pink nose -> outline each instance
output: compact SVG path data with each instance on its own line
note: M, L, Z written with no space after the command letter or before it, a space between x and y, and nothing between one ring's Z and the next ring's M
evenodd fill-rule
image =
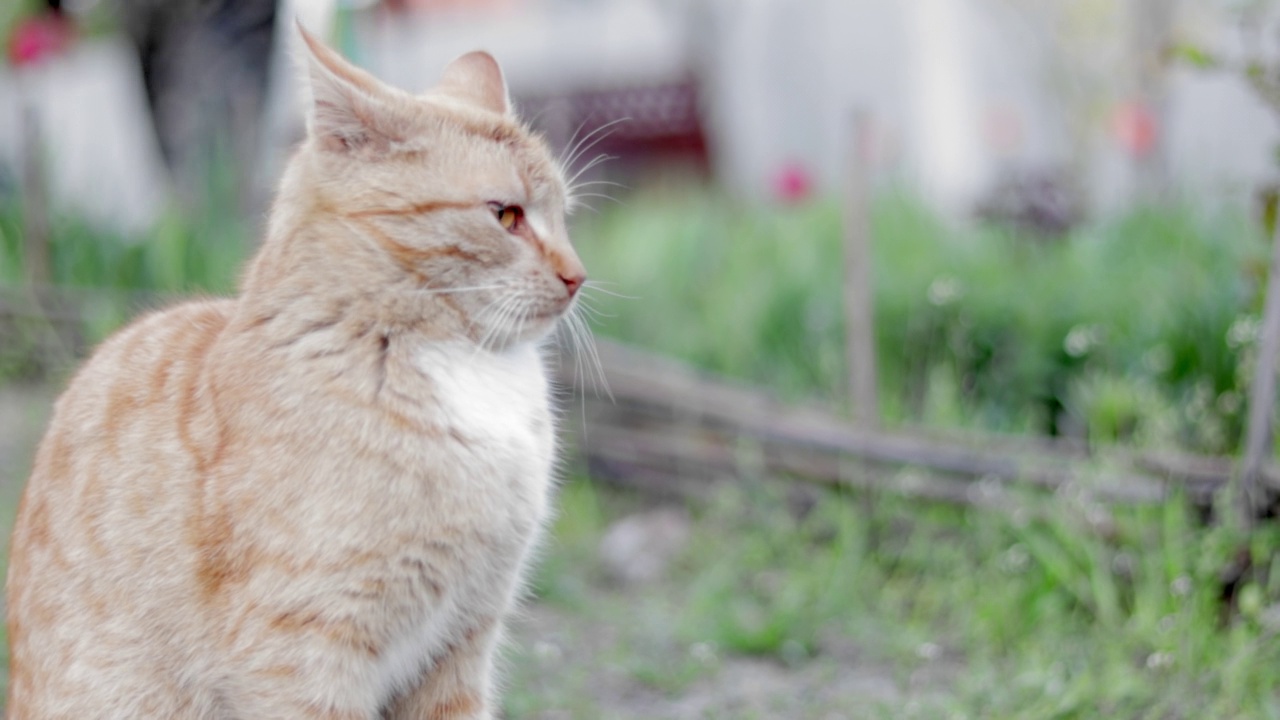
M568 276L560 275L560 278L565 285L570 297L573 297L585 281L585 275L581 273L575 273Z

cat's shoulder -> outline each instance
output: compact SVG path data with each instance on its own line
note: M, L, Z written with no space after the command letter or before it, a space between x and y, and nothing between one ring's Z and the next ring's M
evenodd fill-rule
M167 345L177 345L217 334L225 328L231 318L235 303L228 299L200 299L186 302L144 313L106 339L94 353L89 362L91 364L113 356L139 350L162 350Z
M137 382L139 378L154 374L162 366L171 371L200 361L228 323L234 307L234 301L223 299L190 301L145 313L104 340L84 363L69 384L63 399L80 395L94 395L112 385Z

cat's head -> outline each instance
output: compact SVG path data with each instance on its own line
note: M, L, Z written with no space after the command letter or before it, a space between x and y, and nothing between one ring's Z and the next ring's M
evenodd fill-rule
M305 41L311 94L306 139L285 172L268 242L260 262L324 292L326 284L373 300L388 331L414 330L439 338L462 338L496 347L544 336L572 304L586 272L569 242L565 221L566 193L563 173L543 141L515 118L500 67L488 53L472 52L448 64L438 85L420 96L390 87L350 64L299 27ZM271 270L257 266L249 282L266 282Z

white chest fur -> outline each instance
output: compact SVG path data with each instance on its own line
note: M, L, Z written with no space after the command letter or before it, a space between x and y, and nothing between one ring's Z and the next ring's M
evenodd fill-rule
M430 345L419 350L415 358L418 368L435 382L437 409L445 422L470 437L524 444L534 441L534 425L547 416L547 383L537 348L530 344L522 344L496 353L458 345Z
M454 497L450 505L459 510L450 517L450 522L466 522L459 514L475 515L468 524L504 534L503 541L465 550L465 575L441 578L449 591L421 610L423 614L384 652L376 671L383 695L405 684L429 657L437 653L450 636L457 636L466 615L485 605L500 613L515 584L527 550L545 516L553 453L547 382L537 347L521 345L501 353L478 351L473 347L434 345L422 348L413 355L417 368L433 382L432 415L462 438L454 458L463 480L454 490L466 497ZM503 553L504 557L481 556L487 552Z

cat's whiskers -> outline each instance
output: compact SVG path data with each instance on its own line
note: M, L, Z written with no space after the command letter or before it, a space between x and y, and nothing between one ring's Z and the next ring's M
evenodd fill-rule
M517 311L515 315L515 328L512 337L520 337L523 332L525 325L525 323L529 317L527 309L517 304Z
M505 289L508 285L499 283L498 284L464 287L434 288L421 288L419 291L425 294L442 294L501 289Z
M611 319L617 317L614 313L606 313L590 305L586 298L580 298L579 302L581 306L581 310L590 316L590 319L598 321L601 319Z
M580 383L581 390L585 391L586 379L590 379L593 390L597 392L601 390L612 400L614 399L606 378L593 335L588 323L580 314L579 304L575 303L570 312L565 316L566 324L575 343L575 347L581 349L589 362L583 362L581 355L577 355L579 368L587 366L586 378Z
M576 377L576 384L580 400L580 409L582 421L582 429L584 441L588 432L586 418L585 372L580 342L575 328L572 322L566 321L563 325L573 351L574 361L574 370Z
M591 114L587 114L581 121L571 134L566 143L566 148L563 153L564 158L571 158L573 151L582 140L579 135L591 119Z
M598 155L579 169L571 176L566 179L565 184L567 197L572 197L576 195L578 190L592 183L604 183L612 181L598 180L591 180L579 182L583 175L601 164L617 159L618 157L602 153Z
M627 190L633 189L629 185L615 181L599 179L593 179L591 180L584 180L569 186L570 190L577 188L595 185L602 185L616 187Z
M588 152L614 132L619 124L631 120L628 116L602 124L580 138L572 142L560 164L566 174ZM567 204L566 212L571 212L580 205L595 210L579 202L583 196L578 194L581 189L591 183L577 183L583 174L602 163L617 158L602 152L575 172L565 181ZM581 124L574 134L576 136L581 129ZM603 183L608 181L591 181Z
M495 342L503 336L512 316L517 312L518 306L521 301L521 297L518 293L504 297L494 313L490 327L478 344L478 350L491 351L490 342Z
M577 196L582 188L597 186L615 187L630 191L630 187L622 183L606 180L595 179L597 180L586 180L574 184L566 188L566 195L572 197Z
M621 201L609 195L601 193L578 193L573 196L575 207L579 205L586 207L581 201L584 198L598 198L610 201L622 205Z
M557 344L563 351L559 354L563 363L569 352L572 353L572 380L567 390L570 397L575 393L580 397L582 420L582 431L585 437L587 431L585 405L585 380L584 367L580 343L576 333L576 329L570 318L573 311L573 307L563 318L564 322L557 323L555 336Z
M628 300L639 300L642 298L622 294L606 289L603 285L612 285L617 284L604 281L588 280L584 282L582 290L598 292L617 298Z
M494 329L496 323L490 322L500 317L505 307L511 300L511 296L499 296L493 300L480 310L472 321L473 326L489 325L487 330L477 339L477 348L483 348Z
M599 164L617 158L604 154L598 156L580 170L566 182L566 212L571 213L580 207L584 207L594 212L598 212L596 208L586 204L583 200L588 197L597 197L621 203L615 198L607 194L583 192L583 188L599 185L614 185L625 188L626 186L611 181L599 180L591 180L580 182L576 182L581 175Z
M596 167L606 162L617 159L617 156L601 153L575 172L573 175L566 180L565 184L567 189L577 188L582 186L577 181L587 172ZM599 181L603 183L609 181Z
M590 280L584 283L578 295L577 300L567 317L566 325L575 344L576 356L581 372L584 364L581 356L584 352L591 366L579 375L579 388L585 392L586 376L590 377L593 388L597 393L602 389L612 402L613 398L589 321L614 316L603 312L592 304L591 293L598 292L621 299L633 300L637 298L606 289L601 285L613 283Z
M623 117L603 124L594 129L572 144L565 154L567 158L561 163L564 168L572 167L585 153L612 134L614 126L624 122L630 121L631 117Z

